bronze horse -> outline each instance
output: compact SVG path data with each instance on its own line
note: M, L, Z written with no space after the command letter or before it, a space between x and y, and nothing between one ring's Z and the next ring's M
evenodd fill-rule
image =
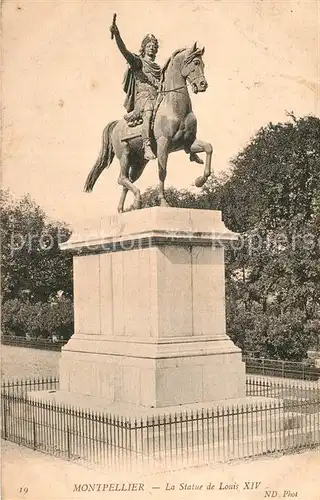
M204 64L202 60L204 48L200 49L195 43L192 48L176 50L162 69L162 75L158 99L155 110L152 147L158 161L160 206L168 206L165 196L164 183L166 178L168 154L176 151L185 150L190 156L190 160L204 163L197 157L196 153L206 152L206 159L203 175L196 179L195 185L201 188L211 174L212 145L196 138L197 128L197 121L192 109L191 99L188 92L187 83L191 85L192 90L195 94L206 91L208 85L204 75ZM134 208L141 208L141 197L140 190L133 184L141 175L148 161L144 159L142 139L139 130L141 126L129 127L125 119L110 122L103 131L102 146L98 159L88 176L85 185L85 192L91 192L96 181L104 169L110 166L115 154L120 163L120 174L117 182L124 187L118 206L118 212L123 212L124 204L128 189L135 195Z

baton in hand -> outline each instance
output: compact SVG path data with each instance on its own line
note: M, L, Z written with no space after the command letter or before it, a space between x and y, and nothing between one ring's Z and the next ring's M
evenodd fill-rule
M115 26L117 14L116 13L113 15L113 19L112 26L113 27ZM111 39L115 38L114 37L114 33L112 31L111 35Z

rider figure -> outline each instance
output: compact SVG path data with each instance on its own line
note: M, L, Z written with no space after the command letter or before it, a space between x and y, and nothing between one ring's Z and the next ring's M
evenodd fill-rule
M158 42L154 35L148 33L142 41L139 55L130 52L126 47L120 35L119 30L115 22L114 22L110 29L115 38L118 48L125 58L129 65L124 80L124 90L127 95L124 105L128 113L133 112L135 116L141 116L143 120L141 133L144 147L144 156L146 160L151 160L155 158L151 148L150 135L150 128L153 111L158 92L161 74L161 69L155 61L155 58L158 51Z

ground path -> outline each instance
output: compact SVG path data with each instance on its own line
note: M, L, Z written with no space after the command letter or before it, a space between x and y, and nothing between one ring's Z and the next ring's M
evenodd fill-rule
M320 463L319 448L294 455L271 457L244 462L206 467L153 475L104 473L96 471L7 442L2 443L2 488L4 500L13 500L24 498L31 500L57 500L114 498L125 499L129 498L175 499L261 500L265 498L281 499L296 498L303 500L320 500L319 475ZM128 481L143 484L144 491L127 493L114 491L85 491L90 483L97 489L98 485L119 483L121 488L123 483ZM202 486L201 490L179 490L181 483L192 487L193 485ZM239 484L237 490L223 488L227 485ZM207 490L208 483L216 485L214 490ZM20 488L28 488L28 492L24 495L20 492ZM268 497L266 495L269 491L278 493ZM245 489L245 481L250 489ZM256 490L255 484L261 482ZM152 489L157 486L161 489Z
M10 379L15 378L19 378L23 379L30 378L57 376L59 370L58 366L60 355L59 351L44 350L13 346L1 345L1 377Z

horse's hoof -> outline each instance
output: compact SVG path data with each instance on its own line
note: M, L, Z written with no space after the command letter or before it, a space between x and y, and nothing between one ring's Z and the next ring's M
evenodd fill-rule
M195 181L195 186L199 188L203 186L205 183L207 179L205 176L202 176L198 177Z
M133 209L140 209L142 206L142 200L139 198L135 200L133 205Z

